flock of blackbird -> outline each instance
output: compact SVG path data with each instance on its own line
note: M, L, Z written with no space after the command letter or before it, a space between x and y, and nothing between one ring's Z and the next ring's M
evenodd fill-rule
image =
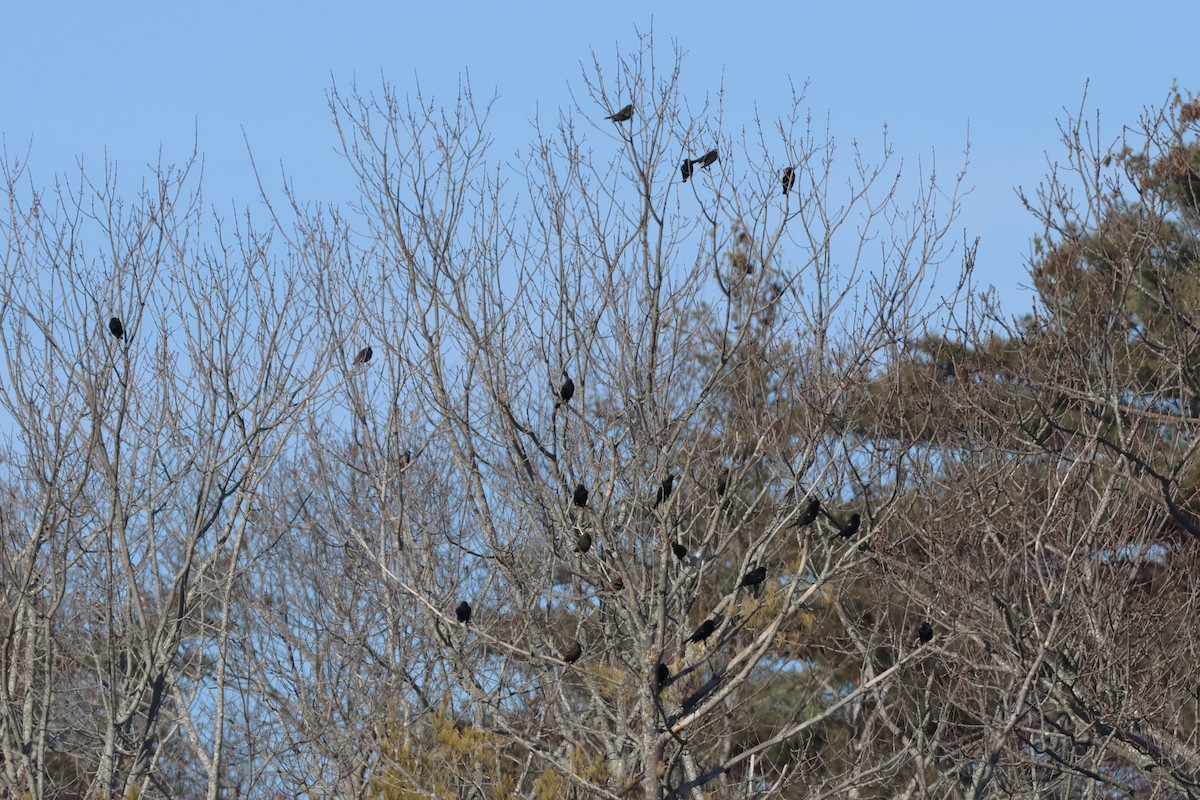
M719 150L715 147L698 158L685 158L681 166L682 181L686 183L692 175L695 164L706 170L719 160ZM709 638L724 620L720 613L705 619L684 642L700 643ZM757 594L766 578L767 570L764 565L755 565L743 577L737 588L746 588ZM554 407L556 411L571 400L575 392L575 384L564 369L562 383L555 393ZM813 498L799 515L794 524L803 527L813 523L821 511L820 500ZM676 476L668 473L658 488L654 504L655 509L669 499L672 493ZM853 537L859 530L861 518L859 513L853 513L845 523L839 525L837 536L846 539ZM582 645L575 639L561 654L561 660L569 664L575 663L582 655ZM584 483L578 483L572 494L572 503L579 508L586 508L590 494ZM471 605L464 599L455 608L455 619L464 626L470 623L472 612ZM628 104L607 118L616 124L633 120L634 105ZM795 182L795 169L790 165L781 172L783 195L789 194ZM591 549L593 542L591 535L585 531L577 539L573 552L583 555ZM112 316L108 325L110 333L119 340L125 340L125 330L120 318ZM373 351L369 345L362 348L353 359L352 366L363 366L372 359ZM928 621L923 621L918 628L919 642L928 643L933 638L933 629ZM661 689L670 679L670 669L660 662L656 669L656 682ZM672 541L669 545L676 558L682 562L688 557L688 549L677 541ZM728 467L720 478L717 487L718 496L725 495L729 474Z

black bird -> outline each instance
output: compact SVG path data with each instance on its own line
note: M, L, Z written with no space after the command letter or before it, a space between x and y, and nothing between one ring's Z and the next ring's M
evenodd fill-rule
M921 643L928 643L933 637L934 633L932 627L928 621L922 621L918 630L918 637Z
M575 385L571 379L564 370L563 374L564 380L557 393L556 400L554 407L557 408L571 400L575 391Z
M749 571L744 575L738 588L747 587L753 589L757 588L764 582L767 571L765 565L759 565Z
M573 640L570 645L561 655L562 660L569 664L575 663L582 656L582 648L578 640Z
M673 490L673 486L675 475L668 474L664 479L657 491L654 507L656 508L665 501L668 500Z
M717 148L714 148L703 155L701 158L693 159L693 163L699 163L702 168L710 168L712 164L719 160L719 153Z
M719 615L716 617L711 617L706 619L693 633L686 641L699 643L708 638L715 630L721 620Z
M803 527L813 523L816 519L820 510L820 501L814 497L796 519L795 525L799 527Z
M353 365L356 366L362 365L368 362L371 358L373 354L373 350L370 346L366 346L358 352L353 361Z
M722 497L728 489L728 482L731 472L730 468L726 467L719 478L716 490L718 497Z
M688 554L687 548L683 545L677 542L671 542L671 548L673 553L677 558L681 562L685 560Z
M112 316L109 322L109 330L113 336L119 339L123 339L125 336L125 330L119 318L115 316Z
M670 679L671 675L669 668L663 663L659 662L656 668L656 683L658 687L661 687Z
M586 507L588 502L589 492L583 483L579 483L574 490L573 495L573 502L575 506L582 508Z
M615 113L609 116L608 119L616 123L619 123L631 120L633 116L633 104L628 104Z
M848 521L839 528L838 536L845 539L853 537L859 530L861 519L860 514L856 512L851 515Z
M792 166L788 166L783 170L781 179L783 190L783 194L787 196L794 184L795 178L794 168Z
M593 541L591 536L588 532L584 531L578 537L573 551L580 554L586 554L591 548Z
M693 173L692 160L689 158L685 158L681 166L682 182L686 183Z
M470 605L467 601L463 600L456 606L455 613L457 621L465 625L469 624L472 613L472 609Z

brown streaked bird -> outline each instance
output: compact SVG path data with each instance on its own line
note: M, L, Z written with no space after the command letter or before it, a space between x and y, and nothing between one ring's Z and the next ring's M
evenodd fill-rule
M555 410L572 399L575 391L575 384L564 369L563 374L564 380L557 392L554 406Z
M588 532L584 531L578 537L573 551L581 555L586 554L590 549L593 543L592 537Z
M813 498L797 518L795 522L795 526L802 527L807 526L816 520L820 510L820 503L819 499Z
M671 542L671 548L673 553L679 561L683 562L686 558L688 554L687 548L679 542Z
M852 537L859 531L861 520L860 514L856 512L852 514L847 522L840 527L837 535L841 538L847 539Z
M371 346L366 346L358 352L353 361L353 366L359 366L368 363L373 355L373 350Z
M457 621L465 625L469 624L472 613L472 609L470 605L467 601L463 600L456 606L455 613Z
M706 169L710 167L719 160L719 152L717 148L714 148L703 155L701 158L693 159L693 163L699 163L701 167Z
M930 624L927 620L921 622L918 631L918 637L921 643L928 643L933 639L934 632Z
M109 329L111 334L118 339L123 339L125 336L125 331L123 325L118 317L112 316L109 322Z
M721 621L721 614L705 619L685 642L692 642L699 643L707 639L714 632Z
M577 484L572 497L573 503L576 507L585 508L588 502L589 494L588 490L582 482Z
M685 158L681 166L682 182L686 183L692 175L693 171L692 162L691 158Z
M656 508L671 497L675 476L668 473L657 491L654 506Z
M561 653L561 659L567 663L572 664L579 660L582 654L582 647L578 640L572 640L571 644Z
M784 195L790 194L789 193L794 184L795 178L794 168L792 166L788 166L783 171L781 177L781 181Z
M626 122L632 119L634 107L632 103L626 105L617 112L609 116L608 119L616 123Z

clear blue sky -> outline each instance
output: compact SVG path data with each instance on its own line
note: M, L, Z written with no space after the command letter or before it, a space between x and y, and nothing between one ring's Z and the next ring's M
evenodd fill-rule
M806 100L817 118L829 114L834 135L875 143L884 122L908 165L935 149L944 171L959 163L969 124L972 150L963 228L981 238L979 277L999 288L1010 312L1029 304L1015 288L1024 280L1024 261L1035 227L1014 196L1014 185L1035 186L1046 170L1046 154L1060 158L1056 120L1078 104L1090 78L1089 109L1101 111L1105 130L1114 135L1146 105L1164 101L1174 77L1185 87L1200 91L1200 56L1191 43L1200 13L1194 2L945 2L629 3L622 0L587 4L555 3L123 3L6 3L0 62L0 127L11 159L31 146L34 179L44 185L82 159L98 171L106 154L135 187L149 163L186 158L196 134L206 161L205 201L219 209L257 204L242 131L273 180L281 162L303 197L337 200L349 196L349 176L338 158L324 95L332 79L376 89L382 75L404 92L416 85L451 103L460 76L469 75L477 96L500 96L492 119L498 157L506 157L532 137L531 119L570 105L568 80L581 96L580 63L636 47L635 29L653 30L664 60L674 39L685 49L684 93L699 99L724 78L729 126L785 111L791 83L812 82Z

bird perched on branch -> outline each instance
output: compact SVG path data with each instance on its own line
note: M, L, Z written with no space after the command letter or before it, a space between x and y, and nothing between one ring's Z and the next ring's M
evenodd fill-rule
M820 501L814 497L796 519L795 524L798 527L803 527L808 525L815 521L820 511Z
M575 391L575 384L564 369L563 374L564 380L557 392L554 406L555 410L572 399Z
M573 640L567 648L561 655L562 660L569 664L575 663L582 656L582 648L578 640Z
M681 166L682 182L686 183L692 175L693 171L692 162L691 158L685 158L683 161Z
M472 613L472 609L470 605L467 601L463 600L456 606L455 613L457 621L465 625L469 624Z
M701 158L693 159L693 163L699 163L701 167L706 169L719 160L719 152L717 148L714 148L703 155Z
M934 633L932 627L928 621L922 621L918 629L918 637L921 643L927 643L932 640Z
M359 366L365 364L372 358L373 352L372 348L370 346L366 346L358 352L353 361L353 366Z
M125 335L125 331L122 323L118 317L112 316L109 322L109 329L111 334L118 339L124 339Z
M788 166L782 171L781 179L783 190L783 194L787 196L794 184L795 178L794 168L792 166Z
M578 483L573 493L573 502L576 507L583 508L587 506L589 495L588 490L583 483Z
M671 474L667 474L657 491L654 507L656 508L662 503L667 501L672 493L675 476Z
M757 591L765 579L767 571L765 565L758 565L746 573L739 584L738 589L745 587L750 589L757 597Z
M670 679L671 675L670 671L666 664L659 662L656 668L656 685L661 688Z
M699 643L707 639L714 632L721 621L721 615L716 616L705 619L685 642L692 642Z
M671 542L671 548L673 553L680 562L684 561L688 554L687 548L679 542Z
M633 105L632 103L625 106L615 113L609 116L608 119L616 123L621 123L631 120L633 116Z
M860 514L856 512L852 514L847 522L840 527L837 535L841 538L848 539L854 536L859 531L861 520Z
M584 531L578 537L573 551L581 555L586 554L590 549L593 543L592 537L588 532Z

